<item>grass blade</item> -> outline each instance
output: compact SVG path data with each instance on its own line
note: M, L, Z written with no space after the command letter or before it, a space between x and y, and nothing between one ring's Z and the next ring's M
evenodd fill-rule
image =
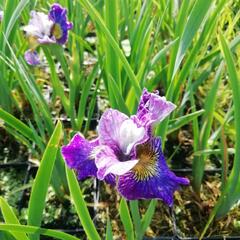
M1 108L0 109L0 118L6 123L12 127L19 132L28 139L32 141L35 141L36 135L35 136L33 130L26 125L21 121L16 118L12 115L5 111ZM40 141L40 136L38 140Z
M92 5L89 1L83 0L79 0L79 1L84 7L87 11L91 17L97 24L106 38L109 43L115 51L117 55L121 61L128 75L132 85L134 88L136 98L139 98L141 94L141 89L138 82L136 77L131 67L123 53L119 46L110 32L106 26L103 20L97 11Z
M195 35L204 20L205 17L213 1L197 0L194 5L187 22L184 29L183 33L181 37L177 55L176 59L172 79L180 65L183 58Z
M51 180L52 173L55 161L62 132L62 126L60 120L56 126L54 131L49 141L40 164L37 174L35 178L31 193L29 202L28 217L28 225L40 226L44 207L45 205L45 201L50 180ZM34 235L29 239L39 239L38 235Z
M227 67L229 78L231 84L233 96L234 108L234 115L236 136L235 151L234 162L232 170L230 175L227 181L226 186L223 192L214 208L204 229L201 235L200 239L202 239L214 218L215 217L221 217L227 214L227 213L232 206L240 197L240 110L239 106L240 102L240 82L234 62L233 56L231 52L227 43L222 34L220 34L220 38L221 48Z
M203 108L202 110L196 111L192 113L188 114L184 116L178 117L180 118L173 119L169 121L169 125L167 134L168 134L178 129L192 121L196 118L197 118L203 114L204 112Z
M153 215L154 215L157 202L157 200L151 200L151 201L147 210L144 216L143 217L141 222L141 226L140 239L144 236L144 234L151 222Z
M4 219L7 224L15 224L20 225L20 223L17 218L14 212L5 200L1 197L0 198L0 205L1 211L3 215ZM17 239L25 240L29 240L29 239L25 233L15 232L16 231L11 231L11 234Z
M80 220L83 227L88 238L88 239L95 240L101 239L96 229L92 220L85 202L78 182L74 173L74 172L66 167L66 173L71 197Z
M107 223L106 238L106 240L113 240L113 234L110 220L108 218Z
M56 239L65 240L79 240L79 239L66 233L54 230L32 226L28 226L13 224L4 224L0 223L0 230L12 232L13 230L16 232L32 234L39 234L45 236L52 237ZM21 239L16 239L19 240L23 240Z
M208 146L208 141L211 133L211 129L213 120L213 116L216 102L217 98L217 90L218 90L222 74L223 64L221 64L216 74L216 76L214 80L213 85L206 98L204 107L205 111L203 116L202 125L203 126L200 133L200 137L198 145L197 150L203 150L207 148ZM196 192L199 194L202 180L204 172L204 170L206 155L201 155L203 156L196 157L194 158L193 163L193 186Z
M124 227L126 234L128 240L134 240L134 236L133 225L132 221L128 207L126 200L123 198L122 198L120 203L119 210L121 220L124 226Z
M136 236L136 240L137 240L141 239L140 235L139 235L141 231L141 219L140 215L139 210L138 200L134 200L130 201L130 207L133 221L134 225L135 228L134 228Z

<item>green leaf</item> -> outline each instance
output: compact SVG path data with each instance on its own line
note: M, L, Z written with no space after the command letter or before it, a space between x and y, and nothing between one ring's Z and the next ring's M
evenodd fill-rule
M69 187L70 191L70 195L75 207L75 208L88 239L96 240L101 239L96 229L92 220L85 202L78 182L74 173L74 172L66 167L66 173Z
M205 111L203 116L202 125L201 131L199 135L199 140L197 148L197 151L206 149L208 146L208 142L211 132L212 125L215 108L217 97L217 92L221 80L223 65L222 63L219 67L215 77L214 80L212 87L208 94L206 98L204 107ZM206 155L202 155L200 156L195 156L193 162L193 185L194 189L198 194L200 191L200 189L204 172L204 170Z
M157 200L153 199L150 203L148 208L145 214L142 219L141 224L140 240L144 235L144 234L149 226L152 220L153 215L154 215L157 202Z
M233 95L235 128L236 134L235 153L233 166L232 170L222 194L221 195L211 214L207 223L201 235L200 239L202 239L214 218L216 216L221 217L227 214L229 210L233 205L240 197L240 107L239 109L240 103L240 80L238 77L237 71L235 65L233 56L227 43L222 34L220 34L220 40L221 48L227 67L229 78L231 84L232 90Z
M171 132L175 131L185 125L202 115L204 112L203 108L202 110L196 111L192 113L188 114L184 116L178 117L180 118L173 119L169 121L168 131L167 134L171 133Z
M124 227L126 234L128 240L134 240L134 236L133 225L132 221L128 207L128 205L125 199L123 198L122 198L120 203L119 210L121 220L124 226Z
M43 228L41 228L33 226L28 226L13 224L4 224L0 223L0 230L12 232L13 231L21 233L36 234L56 238L54 239L67 240L79 240L79 239L66 233L59 231ZM18 238L17 240L23 240Z
M134 225L135 229L134 227L136 238L136 240L138 240L142 238L139 235L141 231L141 219L140 215L139 210L138 200L133 200L131 201L130 202L130 207L133 221Z
M78 0L87 11L91 17L97 24L100 29L105 36L108 42L116 53L118 57L121 61L128 75L132 85L134 89L136 98L139 98L141 94L141 89L138 82L136 77L131 67L123 53L118 44L115 40L110 31L109 31L100 15L97 11L92 5L89 1L82 0Z
M19 120L15 117L9 113L5 111L1 108L0 109L0 118L6 123L12 127L19 132L28 139L34 142L36 140L36 136L38 139L38 141L42 142L41 138L37 136L35 135L34 134L33 130L21 121Z
M0 198L0 205L1 211L3 215L4 221L5 219L5 223L10 224L15 224L20 225L20 223L17 218L13 210L12 209L5 200L1 197ZM25 240L29 240L29 239L25 233L15 232L16 231L11 231L11 234L17 239Z
M120 109L119 110L122 112L128 115L130 115L128 108L126 105L120 90L119 87L112 77L112 76L109 75L109 91L110 89L109 95L112 95L112 98L114 98L116 103L116 105L111 106L114 108Z
M106 240L113 240L113 236L111 224L110 220L108 218L107 223L106 238Z
M29 202L28 215L28 225L40 226L41 224L42 216L45 205L45 201L48 189L49 183L51 179L53 169L55 161L59 147L59 143L61 138L62 132L62 126L60 120L56 126L54 131L49 141L45 151L42 158L37 174L34 181L31 193ZM39 239L38 235L33 235L35 236L31 236L31 239Z
M175 74L180 65L183 58L195 35L204 20L205 17L213 1L197 0L194 5L191 12L184 29L183 33L181 37L176 59L173 74L172 78Z

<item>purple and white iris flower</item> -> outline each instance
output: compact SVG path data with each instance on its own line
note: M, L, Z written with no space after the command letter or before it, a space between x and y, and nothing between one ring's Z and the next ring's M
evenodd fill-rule
M36 65L40 63L40 60L36 51L35 50L38 45L43 44L51 44L56 43L61 45L65 44L68 38L68 30L72 29L73 25L72 23L67 21L67 10L60 5L55 3L52 6L47 16L45 13L33 11L31 13L31 17L28 25L27 25L22 28L26 33L27 37L29 38L30 48L29 50L25 52L25 59L29 65Z
M140 101L136 115L130 117L116 110L112 109L106 110L99 121L98 132L99 137L91 141L86 140L81 134L76 134L72 139L68 145L62 147L62 154L69 168L77 170L79 180L92 176L116 186L120 194L128 200L145 199L152 199L154 198L161 199L171 207L173 204L173 194L181 185L188 185L189 181L187 178L177 177L167 166L161 147L161 139L153 136L152 129L155 123L162 121L165 118L177 107L172 103L166 100L165 97L159 97L158 92L150 93L144 88Z

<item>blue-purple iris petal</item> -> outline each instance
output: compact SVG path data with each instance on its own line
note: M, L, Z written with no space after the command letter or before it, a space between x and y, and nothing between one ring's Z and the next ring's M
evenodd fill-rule
M147 176L144 171L147 169L142 169L143 173L143 177L142 178L138 176L134 169L123 175L119 177L118 182L118 190L125 198L129 200L144 199L155 199L153 198L161 199L167 204L172 207L173 203L173 195L176 190L182 185L189 185L189 180L185 178L178 177L172 172L170 170L167 165L163 154L161 148L161 140L158 138L154 138L156 139L151 140L151 145L155 148L155 152L157 157L156 161L150 164L155 164L149 168L152 172ZM141 164L141 158L138 163ZM142 165L146 168L147 166ZM143 163L146 164L146 162Z
M116 176L112 174L108 174L104 179L105 182L113 186L117 185L116 184Z
M55 27L59 27L61 32L60 36L55 36L56 38L56 42L60 44L65 44L68 38L68 30L72 29L73 25L72 23L67 21L67 10L60 5L58 4L53 4L49 12L49 19L53 21L54 23L53 30L53 32Z
M96 177L97 175L97 168L94 160L92 155L95 147L96 147L100 144L99 143L98 139L93 140L89 141L79 134L76 134L72 139L68 145L62 147L61 152L63 157L69 168L73 169L77 171L78 177L79 180L83 180L87 178L88 177ZM104 179L106 182L112 185L115 185L115 176L108 174Z
M29 65L34 65L32 66L40 64L40 60L38 55L36 51L31 50L27 50L24 55L24 57L26 61Z
M91 153L94 147L98 146L98 141L89 141L87 140L79 134L76 134L68 145L62 147L61 151L62 151L63 158L64 158L69 168L77 170L78 176L80 180L84 179L91 176L95 176L96 178L97 169L95 164L94 159L91 159Z

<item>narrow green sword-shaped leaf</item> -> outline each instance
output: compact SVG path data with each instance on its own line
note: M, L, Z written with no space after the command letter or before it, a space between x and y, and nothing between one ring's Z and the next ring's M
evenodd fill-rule
M123 53L119 46L110 32L106 26L103 20L97 11L89 1L83 0L79 0L79 1L84 7L87 11L91 17L98 25L101 30L105 36L107 40L112 47L115 51L122 63L128 75L135 92L135 96L138 98L139 98L141 94L141 90L139 84L135 75L131 67Z
M85 202L78 182L74 173L74 172L66 167L66 173L71 197L80 220L84 230L89 240L99 240L101 239L96 229L92 220Z
M211 214L207 223L200 237L202 239L214 218L215 217L221 217L227 214L229 210L233 205L240 197L240 107L239 109L240 103L240 80L238 77L236 68L234 62L233 56L227 43L222 34L220 34L220 38L221 48L227 67L233 95L234 111L234 115L236 136L235 151L234 162L232 170L224 189Z
M149 226L152 220L153 214L154 216L156 205L157 205L157 201L156 199L152 199L150 203L146 212L141 221L141 231L139 235L140 235L140 240L142 236L143 237L145 232Z
M184 29L183 33L180 39L180 42L175 63L174 69L172 78L174 76L177 70L180 65L182 60L196 33L204 20L205 17L213 1L197 0L194 5L187 22Z
M28 139L32 141L33 141L37 140L35 138L37 137L38 139L38 141L42 142L41 138L37 136L35 135L34 134L33 130L21 121L19 120L15 117L9 113L5 111L1 108L0 109L0 118L6 123L15 129Z
M13 210L12 209L5 200L1 197L0 198L0 208L4 219L6 224L15 224L20 225L20 223L17 218ZM11 230L11 234L17 239L25 240L29 240L29 239L25 233L18 232L12 231Z
M35 227L35 226L12 224L6 224L0 223L0 230L11 232L13 231L21 233L35 234L39 234L45 236L53 237L54 239L67 240L79 240L79 239L66 233L60 231L43 228ZM19 240L23 240L20 238L16 239Z
M120 217L124 227L126 234L128 240L134 240L134 236L133 225L129 210L128 205L125 199L123 198L122 197L119 208Z
M42 159L36 176L33 185L31 193L29 202L28 217L28 225L40 226L41 224L42 216L45 205L45 201L50 180L51 180L52 173L59 145L62 133L62 126L60 120L56 126L54 131L48 143ZM39 239L39 235L31 236L31 239Z

